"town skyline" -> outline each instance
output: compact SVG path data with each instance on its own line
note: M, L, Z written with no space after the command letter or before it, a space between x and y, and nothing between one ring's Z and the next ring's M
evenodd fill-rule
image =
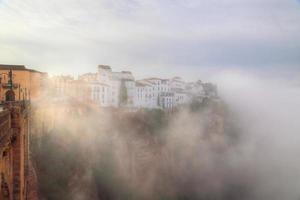
M49 0L0 0L0 186L0 200L172 200L300 200L300 162L299 157L300 143L300 0Z
M97 65L97 73L86 73L81 75L76 79L70 76L54 76L50 78L50 91L53 91L52 95L57 98L66 97L72 97L81 101L90 102L99 107L115 108L138 109L162 109L171 110L186 105L205 102L207 98L218 98L217 86L211 83L203 82L199 80L195 82L188 82L178 76L166 79L155 77L150 77L143 79L137 80L131 71L116 71L108 65Z
M187 70L189 69L175 70L171 71L168 73L155 72L149 73L142 70L134 70L137 68L131 67L127 67L123 65L112 65L104 63L97 64L88 68L84 68L81 72L71 72L62 70L57 72L43 70L45 67L38 67L20 63L19 62L13 63L5 63L1 62L0 65L17 66L24 66L31 69L47 73L49 77L60 76L70 76L75 79L78 79L81 75L89 73L96 73L96 67L100 65L107 65L111 67L117 71L131 71L136 78L136 80L150 78L148 77L153 77L165 79L170 79L170 78L179 76L188 82L198 81L199 80L209 82L213 82L217 83L220 76L223 76L229 74L236 75L234 74L254 76L262 78L266 78L275 80L277 79L289 81L295 81L299 82L300 72L300 67L293 70L288 69L284 68L276 68L254 69L243 69L236 67L225 69L221 69L217 68L209 70L210 69L203 68L201 72L195 73L191 76L188 74L192 73Z

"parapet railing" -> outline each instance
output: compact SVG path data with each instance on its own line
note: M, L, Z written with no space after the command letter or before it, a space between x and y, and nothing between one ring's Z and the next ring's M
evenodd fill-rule
M18 101L4 101L0 102L0 111L3 110L8 109L12 107L16 107L16 106L21 108L21 111L23 111L29 106L30 102L31 101L25 100L22 100Z
M4 111L0 111L0 147L4 146L7 141L6 140L11 136L9 135L13 132L10 131L11 127L11 114L9 110L2 110Z
M6 101L0 103L0 148L6 143L8 138L10 138L12 133L10 129L17 124L18 120L18 118L14 118L13 116L14 111L19 110L19 113L21 110L21 113L25 114L29 105L29 101Z

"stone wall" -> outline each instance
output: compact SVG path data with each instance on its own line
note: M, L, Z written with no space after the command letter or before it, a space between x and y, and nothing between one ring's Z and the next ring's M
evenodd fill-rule
M30 165L29 153L28 149L29 145L29 106L28 102L20 101L14 102L8 102L3 106L4 110L0 112L0 170L1 178L0 199L7 200L34 200L39 199L37 195L28 194L30 190L33 191L32 186L37 187L37 184L31 184L37 182L36 177L31 175L34 173L34 169Z

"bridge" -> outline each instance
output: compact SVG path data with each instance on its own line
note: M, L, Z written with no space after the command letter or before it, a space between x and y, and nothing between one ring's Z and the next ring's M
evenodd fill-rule
M29 101L6 101L0 105L0 200L38 200L37 190L33 188L35 185L37 179L30 161L29 152L29 142L30 120L30 105Z

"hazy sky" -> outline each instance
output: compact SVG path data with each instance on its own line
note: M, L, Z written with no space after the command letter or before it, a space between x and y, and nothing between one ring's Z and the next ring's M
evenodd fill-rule
M116 70L132 70L136 76L157 75L166 77L178 74L193 79L202 77L220 70L235 69L270 72L283 72L293 74L300 72L300 1L294 0L47 0L0 0L0 63L13 64L24 64L31 68L56 74L64 73L75 74L96 71L97 64L109 64Z

